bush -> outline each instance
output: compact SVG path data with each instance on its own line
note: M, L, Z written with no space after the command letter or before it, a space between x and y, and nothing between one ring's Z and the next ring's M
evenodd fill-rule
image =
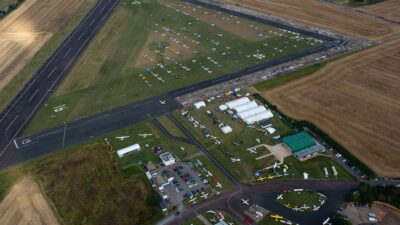
M17 8L18 8L18 6L22 4L25 0L16 0L16 1L12 3L8 6L3 9L0 9L0 18L3 18L9 14Z
M400 188L398 188L394 186L372 186L365 183L360 183L357 189L353 192L347 196L346 201L351 202L355 202L363 204L369 204L373 202L374 201L378 201L390 204L398 208L400 208Z

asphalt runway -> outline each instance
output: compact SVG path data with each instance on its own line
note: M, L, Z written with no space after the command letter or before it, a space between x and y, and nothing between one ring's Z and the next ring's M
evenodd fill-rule
M113 10L118 4L120 0L100 0L66 39L62 44L31 79L0 115L0 157L9 148L15 138L22 134L34 115L46 101L49 96L68 73L72 67L76 62L81 54L110 15Z
M87 142L119 129L165 114L179 107L179 103L172 97L167 95L155 96L151 98L140 101L134 104L121 107L85 118L79 119L69 123L25 137L21 138L15 140L8 151L6 151L0 158L0 169L12 166L22 162L30 160L48 154L52 152L78 144ZM166 101L166 104L160 104L159 100Z

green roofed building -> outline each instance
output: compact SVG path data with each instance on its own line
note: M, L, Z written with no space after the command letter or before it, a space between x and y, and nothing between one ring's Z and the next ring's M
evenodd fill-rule
M283 138L283 143L294 153L298 152L316 145L317 144L311 136L305 132L302 132L289 136Z
M325 148L319 143L312 138L308 133L304 132L301 132L296 134L289 136L283 138L283 145L291 150L294 156L299 159L302 160L310 157L319 153L320 152L325 151Z

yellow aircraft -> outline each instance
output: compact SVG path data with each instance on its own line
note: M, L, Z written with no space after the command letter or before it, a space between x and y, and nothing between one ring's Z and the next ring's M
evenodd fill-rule
M276 177L271 175L270 175L269 174L268 179L274 179Z
M257 180L262 182L268 178L260 176Z
M288 169L288 166L285 164L283 165L285 169Z
M271 215L271 218L274 218L276 222L277 221L281 219L283 219L283 217L278 215Z

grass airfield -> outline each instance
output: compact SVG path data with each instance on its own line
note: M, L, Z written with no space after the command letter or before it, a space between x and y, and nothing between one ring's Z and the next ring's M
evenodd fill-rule
M136 5L129 1L123 0L110 19L92 43L81 59L47 103L40 111L27 131L29 133L75 119L136 101L148 97L219 76L277 58L290 55L323 44L323 42L297 33L293 33L263 24L177 0L167 0L163 1L151 0L142 1L142 4Z

